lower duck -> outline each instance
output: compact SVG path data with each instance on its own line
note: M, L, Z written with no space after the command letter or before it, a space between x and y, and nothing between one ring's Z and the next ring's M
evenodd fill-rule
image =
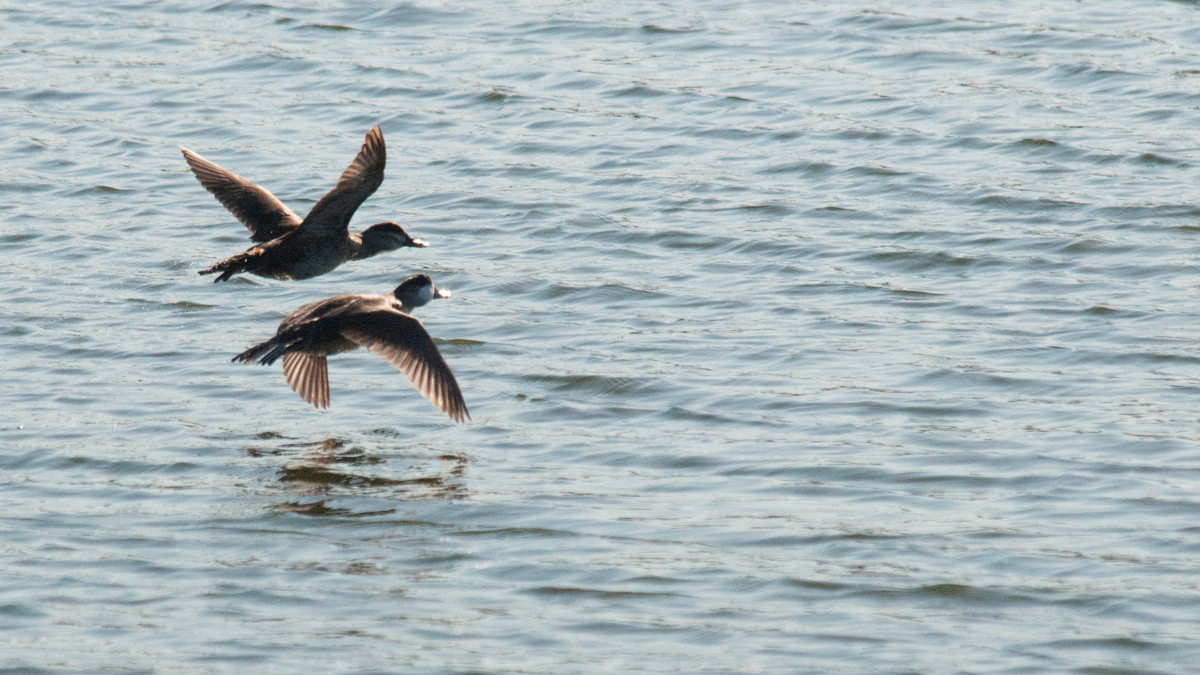
M450 297L450 292L437 289L428 275L419 274L406 279L389 295L343 295L304 305L285 318L274 337L253 347L234 357L233 361L271 365L282 356L285 377L293 390L314 406L328 408L330 399L326 356L365 347L403 372L418 391L458 423L471 419L457 381L422 323L410 315L413 310L435 299Z

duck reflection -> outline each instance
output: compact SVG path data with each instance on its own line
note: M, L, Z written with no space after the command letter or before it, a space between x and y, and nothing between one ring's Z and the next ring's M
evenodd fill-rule
M468 462L466 457L454 454L425 454L409 452L400 453L374 454L363 447L344 439L329 438L318 441L282 443L274 447L252 447L245 450L247 455L257 458L286 457L286 463L279 468L278 481L290 493L322 499L285 502L277 505L278 509L312 516L357 516L382 515L395 510L357 511L351 508L333 507L326 503L331 500L342 502L358 497L391 497L407 501L414 500L462 499L469 495L462 482Z

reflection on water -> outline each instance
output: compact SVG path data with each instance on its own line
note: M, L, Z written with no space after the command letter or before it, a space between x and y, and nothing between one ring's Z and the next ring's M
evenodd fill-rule
M463 499L469 496L463 479L469 461L466 457L447 454L431 455L404 453L384 454L387 448L379 448L370 453L363 447L340 438L327 438L319 441L303 442L291 441L272 447L257 446L244 449L246 455L256 458L283 458L289 461L278 469L278 482L291 494L323 498L317 501L288 502L278 505L280 509L306 515L373 516L393 512L394 508L381 511L355 512L348 508L327 506L327 501L362 496L385 497L400 500L414 500ZM279 434L259 434L260 438L283 439Z

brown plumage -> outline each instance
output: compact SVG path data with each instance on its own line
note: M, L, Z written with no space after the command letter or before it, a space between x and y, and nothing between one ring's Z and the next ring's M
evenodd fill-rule
M342 174L337 183L312 209L303 220L265 189L205 159L185 148L181 148L186 161L201 184L251 231L251 240L261 244L199 272L203 275L219 273L215 281L225 281L241 271L272 278L290 280L311 278L329 272L347 260L362 259L406 246L423 247L428 244L411 237L395 222L378 223L357 234L348 232L348 225L355 211L383 182L387 150L378 124L368 132L358 155Z
M292 389L317 408L329 407L330 395L326 356L365 347L397 367L423 395L457 422L463 422L470 418L457 381L422 323L408 313L434 299L449 297L449 292L439 291L427 275L419 274L406 280L388 296L344 295L304 305L285 318L274 337L234 357L234 361L270 365L282 356L285 376Z

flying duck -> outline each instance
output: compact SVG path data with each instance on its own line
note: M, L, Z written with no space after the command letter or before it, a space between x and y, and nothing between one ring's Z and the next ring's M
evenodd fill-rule
M326 356L365 347L403 372L418 391L458 423L471 419L456 379L421 322L410 315L412 310L438 298L449 298L451 293L437 289L428 275L419 274L406 279L389 295L343 295L304 305L284 319L274 337L239 354L232 361L270 365L282 356L285 377L295 392L318 408L329 406L329 387Z
M251 240L260 244L198 273L202 275L219 273L215 282L226 281L237 273L247 272L260 276L284 280L306 279L327 273L348 260L358 260L403 247L426 247L427 243L410 236L395 222L378 223L357 234L348 232L348 224L356 210L383 182L386 150L381 128L377 125L367 133L361 150L330 191L301 219L267 190L181 147L185 160L201 184L251 231Z

